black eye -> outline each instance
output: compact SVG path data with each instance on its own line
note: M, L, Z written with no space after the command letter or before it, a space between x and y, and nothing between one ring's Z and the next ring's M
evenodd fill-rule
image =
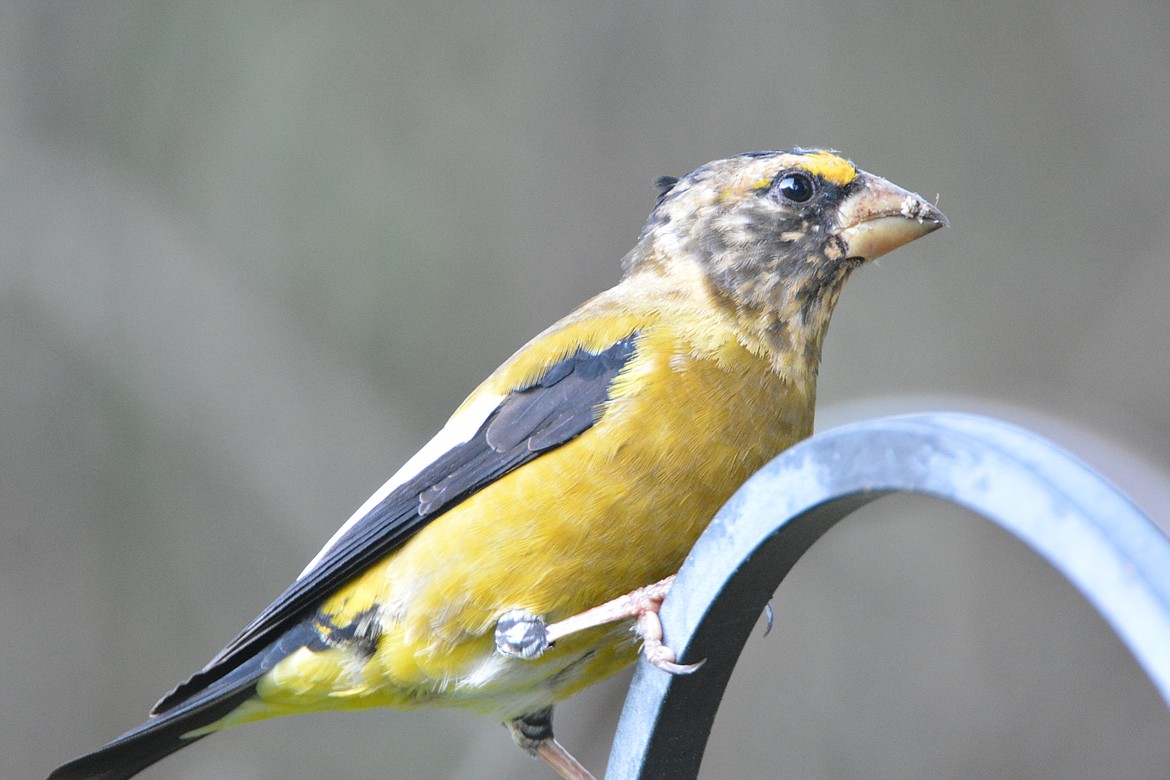
M815 185L810 175L798 172L788 172L780 175L775 186L776 191L789 200L796 203L805 203L814 195Z

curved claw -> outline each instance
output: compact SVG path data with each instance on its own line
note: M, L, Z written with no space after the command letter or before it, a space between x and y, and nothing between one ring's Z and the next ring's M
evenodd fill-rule
M657 652L644 651L648 662L657 668L672 675L687 675L696 671L705 663L706 659L690 664L680 664L675 661L675 653L663 644L656 650L665 652Z
M673 581L673 576L636 590L611 601L547 626L540 616L520 611L508 612L497 621L495 636L496 649L502 654L527 660L534 659L550 648L559 639L585 629L631 618L637 619L633 630L643 639L643 651L649 663L670 674L679 675L691 674L701 667L704 661L690 664L680 664L674 651L663 643L663 629L657 613Z
M656 608L646 609L638 615L635 631L643 640L643 652L648 662L657 668L674 675L684 675L693 673L705 663L705 659L691 664L678 664L675 651L663 643L663 628Z

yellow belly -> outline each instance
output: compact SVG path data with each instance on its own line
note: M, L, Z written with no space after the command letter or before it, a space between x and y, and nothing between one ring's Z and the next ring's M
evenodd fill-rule
M533 613L552 623L674 573L711 517L743 481L771 457L812 431L812 388L781 381L768 362L729 339L720 343L716 354L697 354L694 347L665 332L650 334L598 423L578 438L542 456L460 503L331 598L323 608L338 626L375 607L382 632L373 655L359 660L341 651L299 651L280 663L258 686L264 706L246 719L309 709L450 704L494 713L506 718L544 707L630 664L637 656L637 641L626 625L593 629L563 640L537 660L504 658L494 651L493 632L499 616L514 609Z

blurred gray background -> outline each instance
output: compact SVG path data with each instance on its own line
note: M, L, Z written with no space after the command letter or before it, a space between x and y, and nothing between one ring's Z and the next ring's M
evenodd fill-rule
M1170 517L1170 323L1170 5L1152 0L1100 4L783 2L592 4L33 3L0 3L0 616L0 776L31 779L137 724L157 697L202 664L289 582L341 521L440 426L459 400L520 343L615 280L655 196L651 181L736 152L803 145L839 148L868 170L935 197L955 225L858 273L843 298L826 346L818 427L894 411L952 408L990 412L1052 435L1096 465L1163 521ZM719 718L703 776L802 778L1164 778L1170 770L1170 716L1118 639L1062 578L1013 540L976 518L927 500L888 499L855 516L820 541L776 594L772 636L752 638ZM146 773L150 778L548 778L491 720L453 711L372 712L274 720L210 738ZM624 676L559 707L558 734L595 771L602 771L626 684Z

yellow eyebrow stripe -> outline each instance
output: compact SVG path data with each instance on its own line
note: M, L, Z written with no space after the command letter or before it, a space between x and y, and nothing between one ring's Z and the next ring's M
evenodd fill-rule
M857 176L857 170L851 162L828 152L819 151L804 155L797 164L797 166L838 186L845 186L854 180Z

